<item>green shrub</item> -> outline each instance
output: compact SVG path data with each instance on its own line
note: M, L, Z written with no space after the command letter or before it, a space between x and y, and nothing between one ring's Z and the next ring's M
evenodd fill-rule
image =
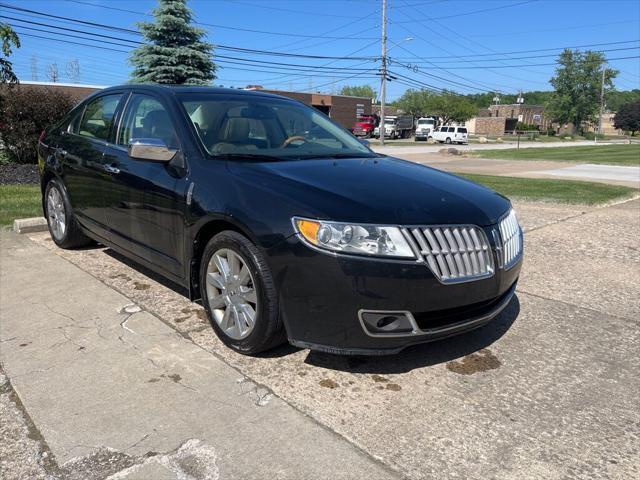
M11 88L7 87L0 89L0 140L10 161L18 163L37 163L37 142L42 131L47 127L59 121L73 106L75 102L69 95L52 89L23 87L18 85Z
M535 131L539 130L539 129L538 125L532 124L527 124L522 122L518 122L516 126L516 130L521 131Z
M603 134L597 134L593 132L585 132L583 136L586 140L594 140L596 137L598 140L602 140L605 139L605 135Z
M550 136L555 136L556 134L556 133L555 129L551 128L548 128L546 132L547 135Z

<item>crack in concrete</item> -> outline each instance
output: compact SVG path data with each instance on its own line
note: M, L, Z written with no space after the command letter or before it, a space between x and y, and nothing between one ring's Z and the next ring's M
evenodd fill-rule
M581 309L589 311L597 314L604 315L622 320L622 321L629 322L636 325L640 325L640 321L634 318L620 316L609 312L603 311L598 310L587 306L579 305L563 300L549 297L542 295L529 292L518 287L516 291L523 294L538 298L544 300L553 302L557 302L564 305L573 307L577 309Z

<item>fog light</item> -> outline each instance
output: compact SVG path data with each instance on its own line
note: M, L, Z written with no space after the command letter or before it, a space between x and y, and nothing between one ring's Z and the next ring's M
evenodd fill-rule
M390 336L399 335L403 336L417 333L417 327L409 312L379 311L360 311L359 314L362 326L367 334L371 336Z

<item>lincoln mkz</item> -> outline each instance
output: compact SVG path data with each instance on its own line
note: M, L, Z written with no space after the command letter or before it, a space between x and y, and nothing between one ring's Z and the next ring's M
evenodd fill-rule
M425 166L375 153L319 111L293 100L265 93L212 88L129 85L104 89L86 99L41 136L38 147L44 210L53 240L63 249L98 242L185 288L193 301L201 301L216 333L225 344L243 354L257 354L287 341L296 346L344 354L393 354L410 345L439 339L480 327L499 314L511 300L522 265L523 233L508 199L478 184Z

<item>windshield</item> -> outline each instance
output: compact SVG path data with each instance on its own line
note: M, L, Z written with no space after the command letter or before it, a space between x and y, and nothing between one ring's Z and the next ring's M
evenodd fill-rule
M396 119L385 118L385 122L384 122L385 124L394 125L396 121Z
M329 157L375 157L376 155L345 130L314 109L294 101L282 99L248 95L226 95L211 93L186 93L179 96L181 102L194 126L200 140L208 153L214 156L222 156L232 159L252 158L259 159L283 159Z
M419 120L418 123L418 125L433 125L433 120Z

